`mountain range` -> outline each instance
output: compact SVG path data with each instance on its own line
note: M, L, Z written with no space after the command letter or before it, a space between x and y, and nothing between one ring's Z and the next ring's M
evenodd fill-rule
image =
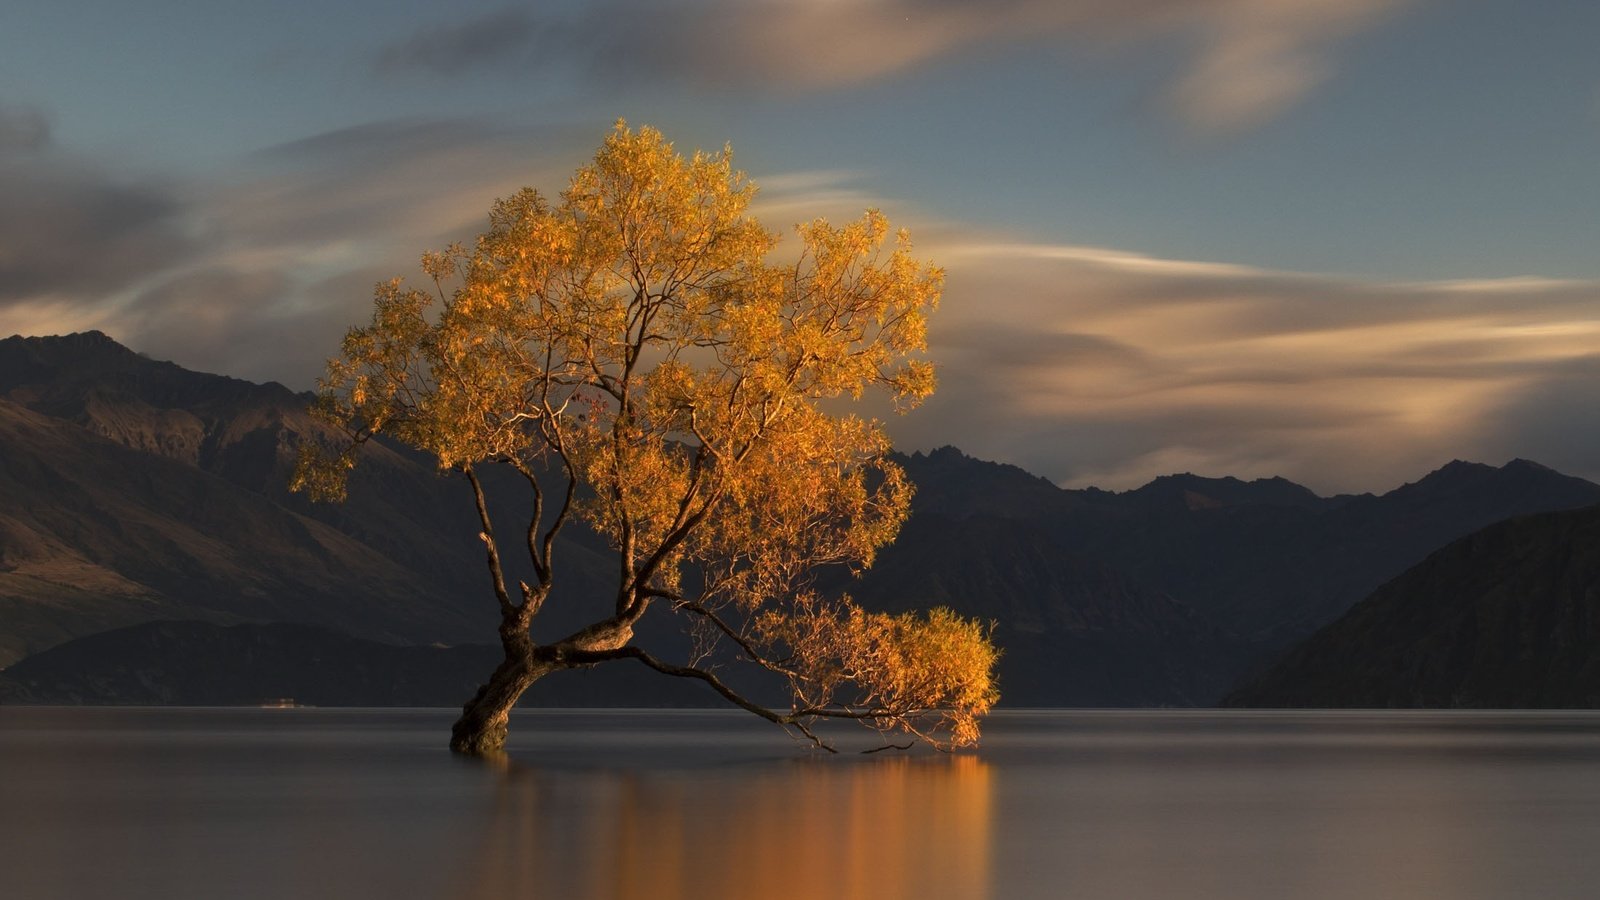
M1283 479L1242 480L1181 475L1161 477L1134 491L1063 490L1012 467L979 462L948 448L903 460L919 488L906 529L852 593L867 603L892 609L936 602L997 621L997 641L1007 650L1002 683L1008 702L1023 705L1110 706L1190 706L1214 704L1238 679L1248 676L1447 542L1514 515L1600 503L1600 487L1521 459L1497 467L1457 461L1382 495L1322 497Z
M327 437L305 411L309 396L147 359L97 332L0 341L0 667L117 628L139 647L141 623L187 619L217 625L288 623L325 628L380 645L462 645L492 640L495 617L468 490L404 447L374 443L356 472L345 505L312 504L286 488L298 443ZM1600 504L1600 486L1519 459L1499 467L1456 461L1388 493L1322 497L1293 482L1171 475L1131 491L1067 490L1012 466L981 461L947 448L900 457L918 492L902 536L861 579L829 572L822 581L876 609L897 610L941 604L997 623L1003 702L1018 706L1206 706L1383 585L1452 541L1510 517ZM537 627L546 635L578 625L604 604L605 548L590 534L572 530L564 537L562 582ZM517 507L511 484L489 483L493 510L510 515Z

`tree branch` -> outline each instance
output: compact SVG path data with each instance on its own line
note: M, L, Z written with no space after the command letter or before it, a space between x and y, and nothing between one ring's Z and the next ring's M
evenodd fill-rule
M671 664L660 660L638 647L628 646L612 650L600 651L568 651L561 658L570 665L590 665L613 660L634 659L659 672L677 677L693 678L703 681L731 703L775 724L785 727L793 727L817 746L831 753L838 751L814 733L800 715L778 713L752 701L735 691L712 672L702 669Z
M463 464L460 468L467 478L472 488L482 530L480 537L486 548L487 565L491 574L496 597L503 615L511 615L516 611L516 607L511 600L507 588L490 517L481 484L470 464Z
M509 460L510 464L521 474L529 484L533 494L533 508L530 514L525 539L530 559L541 585L548 587L551 581L551 573L547 561L539 551L538 534L542 519L544 503L544 495L537 476L519 459L513 456Z
M750 661L776 673L792 677L798 677L799 673L775 661L769 659L759 652L748 640L745 636L735 629L713 610L702 603L690 600L677 593L656 588L650 588L649 593L670 601L674 606L699 615L711 622L720 632L736 643Z

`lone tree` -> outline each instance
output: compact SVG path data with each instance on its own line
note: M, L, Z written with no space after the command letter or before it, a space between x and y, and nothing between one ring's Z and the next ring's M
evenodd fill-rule
M796 228L802 245L793 261L767 262L778 240L746 212L756 188L731 167L731 151L682 158L656 130L619 124L555 203L530 188L496 202L476 244L423 255L433 291L405 287L399 279L378 285L371 325L350 329L324 380L313 412L351 438L344 447L305 450L294 483L321 499L341 499L360 444L380 434L421 449L471 487L499 618L504 660L467 703L451 734L454 751L483 755L503 749L510 710L530 684L554 670L632 659L664 674L702 680L732 703L831 748L812 729L819 718L846 718L945 747L975 743L979 718L997 700L988 628L943 609L897 616L864 611L845 596L823 596L812 584L819 566L867 567L907 516L911 489L878 422L833 411L876 386L906 409L932 393L934 374L925 360L925 314L937 304L943 272L914 261L904 232L885 250L888 225L876 210L841 228L819 220ZM577 519L606 539L615 557L615 594L605 617L552 643L536 644L529 629L560 578L557 535ZM492 464L516 470L529 491L516 538L531 562L532 580L511 584L480 472ZM732 688L707 661L729 656L781 675L792 693L788 710L766 708ZM684 663L665 661L634 643L634 625L651 612L687 618L695 650Z

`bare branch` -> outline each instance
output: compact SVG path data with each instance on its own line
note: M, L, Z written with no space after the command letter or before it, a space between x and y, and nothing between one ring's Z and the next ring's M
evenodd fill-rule
M543 491L536 474L524 463L519 459L512 457L508 461L511 466L523 476L530 486L533 494L533 501L525 536L527 552L541 585L548 587L551 582L551 573L548 563L541 554L538 539L539 529L542 520L544 501Z
M491 574L495 593L503 615L511 615L516 609L508 593L492 523L481 484L475 472L470 464L464 464L460 468L467 478L472 488L481 527L480 538L486 546L486 561Z
M652 588L650 593L672 601L674 608L686 610L702 617L714 625L716 629L736 643L749 661L776 673L792 677L799 677L799 673L794 670L768 658L757 650L742 633L735 629L713 610L702 603L688 599L676 593Z
M594 652L578 651L565 654L563 659L571 665L587 665L614 660L634 659L659 672L677 677L693 678L705 682L731 703L775 724L786 727L792 726L822 749L835 754L837 750L814 733L799 715L778 713L744 697L732 689L715 674L703 669L675 665L661 661L642 649L634 646L627 646L611 650Z

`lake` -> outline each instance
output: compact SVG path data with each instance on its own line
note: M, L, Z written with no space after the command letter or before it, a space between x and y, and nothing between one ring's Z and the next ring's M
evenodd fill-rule
M77 709L0 707L0 893L9 898L516 898L696 900L727 898L1387 898L1590 898L1600 894L1600 713L1092 711L1006 711L990 717L980 751L820 755L749 715L733 711L518 711L505 767L454 758L443 748L453 713L441 710L205 709ZM873 746L863 735L834 730L853 749Z

